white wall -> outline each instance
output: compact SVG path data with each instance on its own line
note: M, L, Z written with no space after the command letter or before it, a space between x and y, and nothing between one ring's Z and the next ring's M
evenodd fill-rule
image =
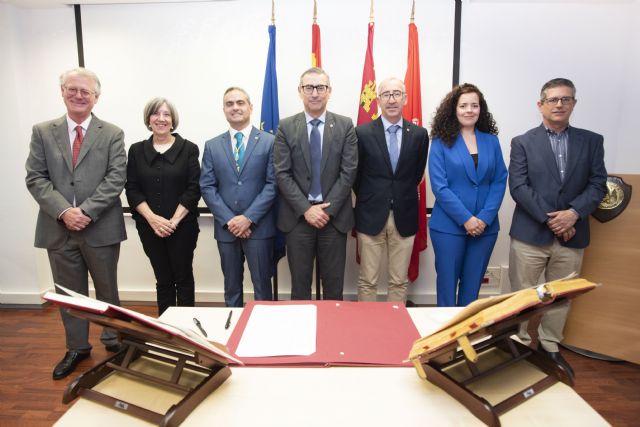
M608 167L611 172L639 173L638 151L631 138L631 116L638 92L634 79L639 73L637 17L639 13L638 1L543 2L465 1L463 5L461 81L475 82L483 90L500 128L504 155L508 157L510 138L540 123L534 103L541 83L560 74L572 78L578 87L578 102L573 123L605 134ZM221 94L227 86L238 85L248 89L254 104L253 122L258 125L268 40L271 1L239 0L229 2L106 5L82 6L86 66L99 73L104 89L94 112L125 129L127 145L149 136L142 122L142 108L147 100L161 94L175 101L181 116L180 133L203 148L204 141L227 129L221 109ZM24 169L31 124L64 114L57 84L58 73L77 64L73 11L71 7L25 9L0 3L0 49L7 65L0 70L0 119L8 131L11 148L2 155L4 202L0 222L5 243L0 251L3 273L0 285L0 303L37 303L40 292L52 286L45 252L31 248L37 207L24 187ZM319 5L318 21L322 31L322 61L332 78L333 94L328 108L355 119L366 44L369 1L323 0ZM420 37L424 122L428 124L435 108L451 86L454 1L450 0L417 1L416 22ZM276 1L277 63L281 118L302 110L296 91L299 74L310 65L312 1ZM378 80L390 75L405 76L410 2L377 1L375 6L376 26L374 54ZM128 240L123 243L119 272L121 298L155 300L153 276L131 220L127 219ZM201 218L201 231L195 261L198 301L222 300L222 278L210 217ZM430 249L421 255L421 275L411 289L415 302L434 302L433 254ZM500 215L503 230L490 265L507 266L508 228L513 205L508 195ZM357 272L350 238L345 293L354 293ZM290 290L287 261L279 263L281 293Z

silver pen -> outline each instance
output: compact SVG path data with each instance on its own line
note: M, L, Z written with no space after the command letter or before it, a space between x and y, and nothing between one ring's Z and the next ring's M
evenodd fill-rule
M207 333L206 332L203 328L200 322L197 318L194 317L193 320L195 324L201 332L202 333L204 337L208 337Z

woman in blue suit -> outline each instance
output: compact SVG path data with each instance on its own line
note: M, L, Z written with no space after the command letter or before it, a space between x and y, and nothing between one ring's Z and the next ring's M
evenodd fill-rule
M496 241L499 229L498 212L505 192L507 172L497 136L498 130L483 95L477 87L471 84L464 84L454 88L442 101L436 112L431 131L433 138L428 164L431 187L436 199L429 224L431 238L435 254L435 264L437 276L437 306L465 306L477 299L480 286Z

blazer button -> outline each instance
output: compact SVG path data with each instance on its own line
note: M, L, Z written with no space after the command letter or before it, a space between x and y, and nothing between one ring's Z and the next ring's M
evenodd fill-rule
M74 186L74 182L71 182L70 185L73 186Z
M243 183L242 181L238 181L238 185L240 186L244 184Z

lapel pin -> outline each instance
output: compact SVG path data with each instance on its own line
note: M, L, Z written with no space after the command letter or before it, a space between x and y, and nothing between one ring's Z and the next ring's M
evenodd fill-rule
M334 125L332 122L330 125L331 129Z

